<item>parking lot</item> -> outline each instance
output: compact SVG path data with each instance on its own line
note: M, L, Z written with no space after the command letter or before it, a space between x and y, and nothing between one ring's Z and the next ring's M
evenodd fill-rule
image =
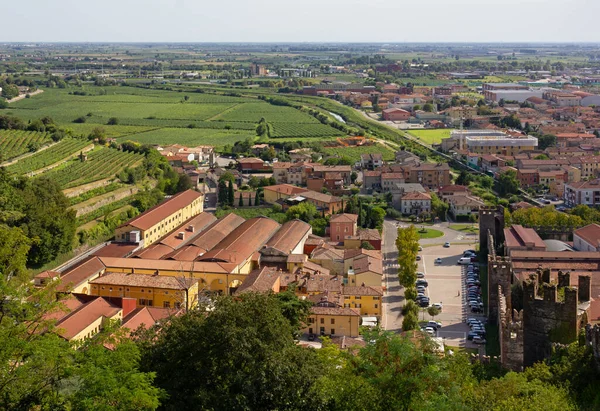
M443 307L442 312L434 319L441 322L442 326L437 333L438 336L444 338L447 345L459 347L478 348L478 345L467 340L467 335L470 329L466 322L467 318L473 317L483 319L483 315L472 314L466 302L467 290L465 280L466 271L465 266L458 265L457 261L462 257L465 250L472 247L464 244L460 245L450 245L450 247L437 246L425 247L419 254L422 260L418 262L418 271L423 272L428 283L426 294L430 299L431 304L442 303ZM430 320L429 314L420 314L420 319ZM436 264L434 260L441 257L441 264Z

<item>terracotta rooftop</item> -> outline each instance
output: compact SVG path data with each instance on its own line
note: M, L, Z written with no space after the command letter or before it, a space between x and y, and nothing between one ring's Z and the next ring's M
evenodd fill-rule
M358 215L354 214L343 213L341 214L336 214L332 215L330 219L330 223L333 222L357 223L358 219Z
M350 308L338 307L326 307L313 306L311 309L311 314L318 315L346 316L360 316L360 313L355 310Z
M280 184L278 185L268 186L264 187L264 191L272 191L276 192L280 194L289 195L293 195L305 192L308 190L293 185L287 184Z
M189 242L194 238L200 235L205 228L217 221L216 217L212 214L204 212L189 219L164 237L158 242L172 248L176 249ZM183 238L180 238L179 233L183 232L184 234Z
M149 247L140 250L133 255L132 258L140 258L157 260L162 258L170 253L174 252L174 248L163 244L154 244Z
M523 227L520 225L515 225L504 229L504 233L506 242L506 246L509 248L520 247L533 247L545 249L546 245L536 232L532 229Z
M578 236L586 242L594 247L600 247L600 225L593 223L578 229L573 232L573 234Z
M247 158L237 159L238 163L243 164L263 164L264 162L262 159L254 157L249 157L251 158Z
M439 190L440 193L447 192L467 192L469 191L468 187L467 187L463 185L446 185L448 186L441 187Z
M191 273L231 273L237 266L231 263L215 262L182 261L164 260L155 260L131 258L120 258L102 257L98 259L108 268L116 268L148 270L160 270L181 272L182 274Z
M202 198L204 195L193 190L187 190L172 197L151 208L138 216L121 225L125 226L129 225L140 229L141 230L147 230L174 213L190 204L194 201Z
M81 306L57 322L56 326L59 331L59 334L65 339L70 340L85 329L96 320L103 317L106 318L113 318L122 308L113 305L103 298L97 298Z
M281 274L277 269L269 267L264 267L261 269L257 269L250 272L243 282L241 286L238 287L236 294L247 292L266 292L273 289Z
M292 252L309 233L312 232L312 227L306 222L296 219L284 223L280 228L266 243L266 247L270 247L280 251L286 254L291 254Z
M211 250L197 259L200 261L212 261L228 263L232 263L237 265L246 261L267 242L280 227L276 221L266 217L256 217L246 221L236 228Z
M358 230L358 237L362 240L382 240L381 235L377 229L362 229L362 228Z
M305 254L289 254L286 260L287 263L304 263L308 260L308 256Z
M343 250L343 256L344 260L349 260L347 259L355 258L366 255L374 258L378 258L381 259L382 255L380 250L370 250L362 249L358 248L360 249L347 249Z
M413 191L406 194L401 198L402 201L409 200L431 200L431 196L429 194L423 193L417 191Z
M119 273L112 273L108 272L90 282L91 284L118 285L136 287L141 287L156 288L174 290L184 290L188 289L193 285L199 281L197 279L186 277L162 276L158 275Z
M307 199L328 204L334 203L341 202L341 198L328 194L326 194L310 190L306 190L304 191L298 194L298 195Z
M130 243L112 242L106 246L96 251L91 255L101 257L126 257L130 255L133 251L139 247L139 245Z
M330 260L344 260L344 250L328 248L318 247L313 250L311 257L312 259L321 260L325 259Z
M382 275L383 273L383 269L382 260L379 258L375 258L368 256L363 256L365 257L355 258L353 264L353 269L355 274L360 274L364 272L368 272L370 271Z
M343 286L341 292L343 295L354 296L383 296L383 290L381 287L363 286Z
M68 291L72 287L76 287L89 279L97 275L106 268L102 262L100 257L90 257L75 267L65 272L61 277L61 284L57 287L57 291Z

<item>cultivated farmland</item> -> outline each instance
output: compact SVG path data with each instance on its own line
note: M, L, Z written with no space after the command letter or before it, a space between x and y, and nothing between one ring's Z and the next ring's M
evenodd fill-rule
M354 162L360 161L361 154L368 154L381 153L384 160L389 161L393 160L395 157L394 151L382 145L378 144L373 146L343 147L327 147L322 150L327 155L331 156L340 157L344 156L350 158Z
M54 180L64 189L86 184L107 178L113 177L126 167L131 166L143 159L143 155L109 148L101 148L90 153L86 161L82 161L78 158L72 160L60 168L44 174L44 176Z
M171 128L163 128L117 139L121 142L129 140L133 140L145 144L160 144L164 145L175 144L185 145L191 147L198 145L206 145L223 146L227 144L233 144L238 141L242 141L248 138L253 138L256 133L247 131L229 130L199 129Z
M27 153L31 144L38 145L42 145L47 143L50 141L49 134L29 131L15 130L0 130L0 154L2 152L1 161L7 160L18 156Z
M421 130L414 130L410 129L412 130L408 130L408 133L416 137L421 141L427 144L441 144L442 139L450 137L451 129L443 129Z
M305 124L283 123L275 123L273 126L273 134L270 136L274 138L289 137L311 138L315 137L330 137L345 136L345 133L332 127L321 124Z
M34 154L14 164L7 167L7 170L12 173L19 174L26 174L49 166L59 162L78 152L87 146L91 145L92 143L86 140L81 139L67 138L47 149Z

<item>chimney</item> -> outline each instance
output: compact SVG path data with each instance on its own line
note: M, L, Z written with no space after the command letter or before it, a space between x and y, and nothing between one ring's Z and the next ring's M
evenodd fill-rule
M189 225L188 228L188 232L189 230L192 234L195 230L194 225Z
M185 232L179 232L178 234L178 238L182 240L185 238Z
M580 275L578 278L578 301L582 302L591 301L591 276L584 276Z

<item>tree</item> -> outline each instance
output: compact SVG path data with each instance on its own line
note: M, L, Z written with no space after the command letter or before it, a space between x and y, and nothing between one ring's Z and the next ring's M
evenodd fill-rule
M242 193L240 191L239 196L239 201L238 203L240 207L243 207L244 205Z
M555 147L557 143L557 138L555 135L547 134L543 134L545 135L538 136L538 147L540 150L544 150L547 148L551 147Z
M432 112L433 110L433 105L430 103L425 103L423 106L423 111L428 112Z
M218 183L218 201L220 206L227 206L228 204L228 189L226 180L220 179Z
M370 250L374 250L375 248L367 241L362 241L361 244L360 248L363 249Z
M358 174L354 171L353 170L350 176L351 180L352 185L353 184L355 184L358 177Z
M440 309L434 306L431 306L427 308L427 310L428 314L433 318L431 319L435 319L436 316L440 314Z
M233 183L230 179L230 181L228 181L227 192L227 203L229 206L233 206L234 204L234 192Z
M107 125L118 125L119 121L118 118L114 117L108 118Z
M0 109L5 109L9 107L9 103L5 100L4 99L0 99Z
M517 178L517 172L513 170L509 170L504 172L499 175L497 183L498 187L498 191L501 196L505 196L518 193L520 186L519 180Z
M286 212L286 217L287 221L297 219L310 223L311 221L319 216L319 214L316 208L313 204L307 202L303 202L289 208Z
M184 173L179 175L177 183L176 191L179 192L185 191L193 188L193 184L191 179L188 175Z
M435 193L431 193L431 210L434 216L438 218L443 221L445 221L449 208L449 204L439 199L439 198Z
M417 278L416 274L417 270L416 257L418 252L419 240L419 236L414 224L406 228L398 228L398 235L396 241L396 247L398 251L398 256L399 270L398 272L400 284L405 288L414 286L415 282Z
M402 323L402 331L418 330L419 328L418 313L413 312L415 311L410 310L404 315ZM418 306L417 309L418 311Z
M311 394L313 386L321 374L322 367L314 350L307 350L297 345L294 339L294 327L282 312L282 305L288 305L289 301L282 301L271 293L243 293L234 297L217 298L211 310L196 310L174 318L140 336L143 370L156 373L155 384L166 391L169 397L166 409L225 409L229 410L270 409L286 409L297 410L318 408L318 398ZM293 308L287 314L304 311Z

